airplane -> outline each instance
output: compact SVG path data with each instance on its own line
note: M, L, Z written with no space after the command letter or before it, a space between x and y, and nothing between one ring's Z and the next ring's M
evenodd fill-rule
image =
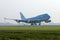
M47 23L51 22L50 17L47 13L41 15L35 16L37 17L25 18L25 16L21 13L23 12L20 12L21 20L20 19L16 19L4 18L5 19L13 20L17 22L18 23L22 22L29 23L32 25L37 25L37 22L40 26L42 21L43 22Z

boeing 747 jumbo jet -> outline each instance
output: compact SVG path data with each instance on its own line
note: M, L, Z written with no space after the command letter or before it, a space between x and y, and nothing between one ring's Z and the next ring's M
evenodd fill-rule
M18 23L22 22L29 23L32 25L37 25L38 22L40 26L41 22L43 22L47 23L51 22L50 17L48 14L45 14L39 15L35 17L29 18L25 18L23 14L21 13L23 12L20 12L21 20L19 19L20 20L16 19L15 19L3 18L6 19L13 20L17 22Z

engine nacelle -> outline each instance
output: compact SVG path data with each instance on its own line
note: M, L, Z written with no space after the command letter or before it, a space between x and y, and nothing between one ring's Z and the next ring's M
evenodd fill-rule
M44 22L46 22L47 23L52 21L50 20L48 20Z
M14 20L18 23L20 23L20 20Z

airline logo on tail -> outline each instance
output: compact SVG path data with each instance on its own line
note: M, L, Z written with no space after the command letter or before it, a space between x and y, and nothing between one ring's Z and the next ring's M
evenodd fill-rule
M26 19L22 13L21 11L20 14L22 20Z

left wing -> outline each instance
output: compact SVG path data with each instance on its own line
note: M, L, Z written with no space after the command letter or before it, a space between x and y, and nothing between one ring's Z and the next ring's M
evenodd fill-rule
M6 20L13 20L17 22L18 23L20 23L20 20L18 19L16 19L4 18Z

